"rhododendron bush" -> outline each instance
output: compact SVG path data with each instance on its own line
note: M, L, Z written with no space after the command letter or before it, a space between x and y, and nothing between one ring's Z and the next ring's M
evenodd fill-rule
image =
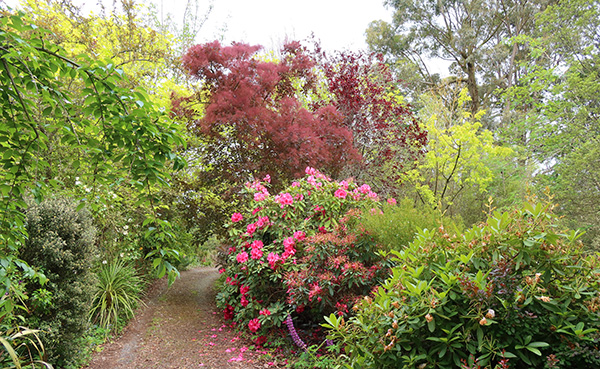
M389 266L379 247L368 233L361 228L358 221L364 211L380 212L378 197L367 184L359 185L351 180L337 182L332 180L313 168L307 168L305 177L293 183L278 194L272 195L268 192L269 179L247 183L246 188L251 195L253 207L250 211L232 214L228 227L230 243L222 261L220 291L217 296L217 305L223 309L225 318L233 320L238 326L255 334L260 338L273 327L280 326L290 315L319 322L325 314L334 313L342 316L348 313L354 302L370 292L373 287L384 280L388 275Z
M361 368L568 368L600 368L600 255L589 253L577 240L581 232L560 230L557 216L553 214L551 205L546 203L527 204L510 212L493 212L485 222L459 234L454 234L444 227L421 230L410 244L400 251L392 251L397 257L398 266L392 268L391 276L371 295L364 298L354 306L355 315L345 320L334 315L329 316L324 327L331 329L329 337L343 347L347 355L346 367Z

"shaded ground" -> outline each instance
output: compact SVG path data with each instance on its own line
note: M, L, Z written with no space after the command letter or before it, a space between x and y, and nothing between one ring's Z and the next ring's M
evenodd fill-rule
M136 316L125 329L121 337L112 342L105 344L102 351L94 355L88 369L165 368L266 368L286 367L283 363L269 362L264 351L256 351L248 349L251 343L242 339L230 328L223 325L221 314L217 312L214 301L215 294L212 287L219 274L215 268L201 267L191 270L182 272L181 277L171 288L167 288L166 281L161 280L150 291L146 302L147 306L139 310Z

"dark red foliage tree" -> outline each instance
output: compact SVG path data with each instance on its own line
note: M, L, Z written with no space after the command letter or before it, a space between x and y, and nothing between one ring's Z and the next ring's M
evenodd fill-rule
M324 74L329 92L334 97L327 103L333 105L343 116L342 125L352 131L355 146L361 154L363 160L358 163L348 163L344 174L359 179L363 178L376 185L379 191L393 191L400 174L411 167L423 152L427 139L427 133L421 126L408 105L400 103L395 92L400 81L396 80L389 68L384 64L380 55L346 51L336 53L330 56L321 50L316 43L313 54ZM317 109L322 102L316 101L314 105Z
M193 77L201 81L203 92L191 97L173 100L174 113L189 117L188 129L204 137L208 145L204 150L209 164L239 180L247 180L250 175L270 174L276 182L287 180L300 175L307 166L320 168L335 177L347 163L359 162L361 158L353 143L351 127L344 123L345 117L334 106L322 104L310 110L304 107L298 98L300 93L308 94L316 88L315 62L296 41L284 46L280 62L269 62L260 60L254 56L261 47L238 43L229 46L223 46L216 42L193 46L182 58L183 65ZM204 116L198 118L194 117L193 111L185 108L190 101L197 100L199 96L206 96Z

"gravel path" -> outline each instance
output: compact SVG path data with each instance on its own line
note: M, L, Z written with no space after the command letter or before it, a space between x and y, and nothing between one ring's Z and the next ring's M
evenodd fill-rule
M182 272L181 277L168 289L164 280L160 281L149 293L145 307L141 308L119 338L112 342L105 344L102 351L94 355L88 369L121 369L212 368L282 368L283 364L269 362L263 351L253 351L248 349L251 343L238 337L235 331L223 324L221 314L217 312L214 301L215 293L212 288L219 274L215 268L201 267L191 270Z

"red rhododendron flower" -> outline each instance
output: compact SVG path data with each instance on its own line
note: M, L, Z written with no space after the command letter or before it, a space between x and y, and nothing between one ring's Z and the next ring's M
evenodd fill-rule
M241 285L240 288L240 292L242 295L246 294L250 290L249 286L243 285Z
M238 213L234 213L231 218L232 222L237 222L243 220L243 218L242 214Z
M259 330L261 326L261 324L258 318L255 318L251 320L250 321L248 324L249 330L254 333L255 332Z
M267 340L267 337L263 335L256 337L255 341L254 341L257 346L261 346L265 344Z
M267 308L265 308L259 311L259 315L263 315L267 316L271 315L270 309L269 311Z
M246 295L242 295L240 302L240 304L244 307L246 307L247 306L249 302L246 297Z

